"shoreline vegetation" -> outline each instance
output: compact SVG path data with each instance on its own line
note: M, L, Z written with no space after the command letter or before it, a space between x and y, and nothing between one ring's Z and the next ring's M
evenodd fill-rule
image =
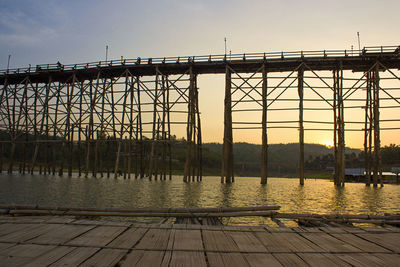
M268 149L268 177L298 178L299 143L290 143L288 144L269 144ZM73 146L68 145L72 154L65 157L64 140L57 138L51 143L47 145L42 141L54 139L50 137L40 137L41 143L34 170L38 171L45 167L50 155L46 155L47 150L57 154L51 157L64 160L57 160L56 164L67 166L66 162L72 156L73 160L72 168L73 172L83 172L86 154L85 149L87 144L74 143ZM304 144L305 158L305 177L309 179L331 179L334 168L334 149L321 144ZM235 177L260 177L261 169L261 145L240 142L233 145L234 163ZM221 172L222 144L218 143L203 143L202 148L203 176L219 176ZM30 165L34 151L34 145L38 137L30 135L21 137L25 140L16 140L14 158L14 171L18 171L22 164ZM103 173L113 172L118 146L117 138L108 136L103 138L98 148L99 154L102 160ZM172 136L171 143L171 173L175 175L183 174L187 153L186 154L187 144L185 139ZM391 171L391 167L400 167L400 145L392 144L381 148L382 166L384 172ZM345 161L346 168L364 168L364 152L358 149L346 148ZM4 131L0 131L1 153L1 159L0 166L3 171L7 170L11 151L10 135ZM152 140L145 138L142 142L144 153L151 148ZM138 152L131 151L131 166L135 166ZM125 153L121 160L125 162L119 168L125 168L128 157ZM93 153L89 156L92 163L95 159ZM161 163L161 154L156 156ZM29 142L26 147L23 142ZM160 141L155 144L161 146ZM132 167L132 173L136 170Z

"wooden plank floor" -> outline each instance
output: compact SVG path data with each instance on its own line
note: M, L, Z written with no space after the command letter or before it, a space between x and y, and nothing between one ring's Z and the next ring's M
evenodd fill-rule
M322 266L400 266L400 228L361 228L351 227L331 228L327 227L313 228L282 228L263 226L232 226L145 224L122 222L81 220L70 217L16 217L0 216L0 266L171 266Z

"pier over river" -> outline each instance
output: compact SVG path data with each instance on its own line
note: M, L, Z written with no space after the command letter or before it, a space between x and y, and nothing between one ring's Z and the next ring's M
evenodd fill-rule
M183 178L185 182L202 180L202 135L197 80L198 75L225 74L225 85L224 116L224 129L221 182L230 183L234 181L233 158L233 129L257 129L261 131L261 184L267 183L268 171L268 131L293 129L298 130L300 151L298 167L300 184L304 185L304 136L307 131L332 131L335 159L334 184L344 186L345 132L360 131L364 138L366 184L383 184L380 151L382 131L399 131L399 115L400 53L399 46L365 47L361 50L308 51L157 58L144 58L104 61L79 64L64 65L60 63L0 71L0 107L1 155L8 154L1 158L1 166L7 166L8 174L19 168L21 173L32 172L40 168L42 172L63 175L65 170L70 177L75 170L86 176L111 175L116 177L121 173L130 176L167 179L172 177L171 137L179 126L186 128L186 141L187 151ZM284 113L296 111L296 120L269 120L270 113L278 111ZM357 121L345 121L345 110L362 112ZM254 121L239 120L240 115L249 112L259 112ZM324 119L313 119L316 112L328 112ZM279 106L284 102L295 103L297 106ZM353 124L359 127L346 127Z

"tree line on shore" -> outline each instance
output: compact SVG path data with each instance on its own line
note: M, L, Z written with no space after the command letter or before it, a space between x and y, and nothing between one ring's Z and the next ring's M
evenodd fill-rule
M268 149L268 175L274 177L294 177L298 176L299 146L296 142L287 144L269 144ZM305 169L307 177L331 178L334 162L333 148L318 144L305 144ZM259 176L261 171L261 145L240 142L233 145L235 176ZM203 143L202 148L202 155L203 175L221 175L222 143ZM185 140L172 136L170 141L171 151L171 168L173 173L182 175L187 154L186 153L187 145ZM110 169L114 168L118 144L118 140L111 136L104 136L102 140L108 140L99 145L98 150L102 160L103 168ZM34 151L35 138L31 135L27 135L17 142L14 157L15 162L30 162ZM390 171L391 167L400 166L400 146L393 144L381 148L383 171ZM54 138L60 142L52 145L57 149L46 147L45 143L41 143L41 152L36 156L38 165L48 160L44 150L48 149L50 153L56 153L55 158L66 160L61 138ZM364 153L357 149L346 148L346 168L364 168ZM84 165L86 144L75 143L72 150L73 164L74 169L80 168ZM1 154L3 169L6 169L7 160L10 156L10 138L8 133L0 130ZM145 151L149 151L152 140L145 138L142 146ZM132 166L136 166L134 162L137 158L137 152L133 148L131 156ZM128 153L123 153L122 158L126 160ZM27 141L31 144L24 146L22 141ZM162 155L155 156L161 159ZM43 135L40 139L45 140ZM162 142L156 144L161 146Z

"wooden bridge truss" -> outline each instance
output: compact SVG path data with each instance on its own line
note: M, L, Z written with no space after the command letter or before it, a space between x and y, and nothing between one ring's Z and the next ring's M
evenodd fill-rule
M400 108L399 79L400 59L398 47L378 47L352 52L334 51L274 53L211 56L125 60L71 65L52 64L0 72L0 129L8 133L9 139L1 143L2 153L7 145L11 154L7 162L10 174L15 168L15 152L22 151L23 159L20 165L20 172L32 172L39 165L44 173L63 174L65 169L70 176L75 168L86 176L90 173L94 176L113 173L114 177L118 175L166 179L171 177L171 137L175 128L185 126L187 150L183 181L201 181L202 173L202 142L197 80L197 75L213 73L225 74L224 129L221 182L234 182L233 130L248 129L261 129L261 183L267 183L268 171L268 132L276 130L283 131L297 130L299 137L299 170L300 184L304 184L304 136L307 131L333 131L335 163L334 181L336 185L343 185L345 173L345 132L360 131L364 133L365 167L369 184L382 183L382 171L380 153L381 130L399 130L400 127L382 127L380 124L398 122L400 118L393 115ZM345 111L361 118L356 121L345 121ZM317 112L328 114L324 120L311 119ZM255 120L241 119L246 113L256 113ZM279 120L270 120L271 114L285 112ZM105 163L104 158L112 157L114 164ZM360 126L346 128L345 124ZM383 120L380 113L387 113ZM1 167L5 160L1 157Z

